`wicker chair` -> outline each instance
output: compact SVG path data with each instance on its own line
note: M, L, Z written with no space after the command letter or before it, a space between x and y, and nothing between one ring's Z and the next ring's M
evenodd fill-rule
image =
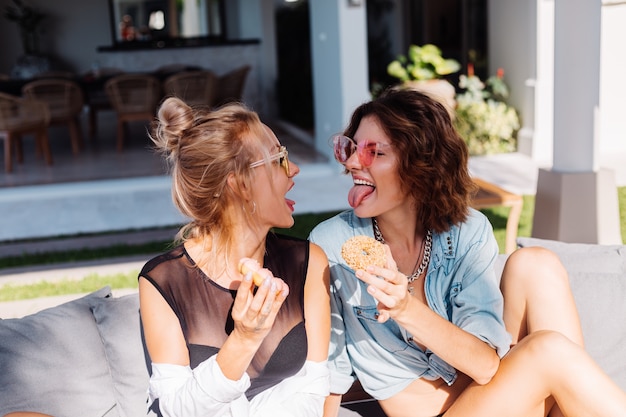
M86 94L86 103L88 107L88 131L91 138L95 137L97 133L98 119L98 112L103 111L111 111L113 108L103 88L104 80L123 74L125 72L119 68L109 67L105 67L95 71L89 71L84 74L83 78L90 81L85 90Z
M48 165L52 165L52 157L49 144L47 129L50 119L48 107L45 103L38 101L26 99L3 93L0 93L0 139L4 139L4 148L5 170L7 173L12 172L13 168L12 161L14 146L18 162L23 163L22 136L26 134L30 134L34 135L36 143L36 150L43 153L45 160Z
M79 84L69 79L53 78L31 81L22 87L23 96L29 98L42 101L48 104L50 115L50 125L67 125L69 129L72 149L74 155L80 154L80 150L83 146L83 139L82 130L79 118L84 105L84 98L82 89Z
M122 151L124 147L126 124L131 121L152 121L156 114L156 110L159 102L162 98L160 81L155 76L140 74L122 74L107 81L105 85L105 91L117 115L117 150Z
M179 97L188 104L193 105L205 105L211 107L216 104L218 78L213 72L206 70L200 71L185 71L169 76L164 82L164 89L166 95Z
M241 100L244 87L247 76L251 68L248 64L222 75L218 79L218 90L216 100L216 105L222 105L226 103Z

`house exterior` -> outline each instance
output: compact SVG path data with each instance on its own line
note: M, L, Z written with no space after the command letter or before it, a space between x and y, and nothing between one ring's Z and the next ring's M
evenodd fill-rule
M611 172L604 172L600 162L603 156L626 155L626 123L622 101L626 91L621 72L626 64L626 51L621 42L626 36L626 2L621 0L487 0L488 73L494 74L497 68L505 68L505 79L511 90L510 103L520 111L523 127L519 135L519 150L546 168L539 179L535 230L547 232L537 237L604 243L621 242L617 201ZM27 0L28 4L48 14L44 27L43 49L78 72L84 72L95 66L107 66L122 62L127 67L149 70L174 62L198 64L223 72L245 61L254 66L243 97L264 117L277 117L276 99L277 65L276 10L287 6L284 0L228 0L227 37L235 42L231 45L139 51L132 53L111 49L113 25L109 22L110 9L107 0L58 0L52 3L44 0ZM309 0L312 97L301 97L313 101L315 148L329 155L328 137L344 127L353 108L369 98L366 0ZM391 0L392 8L388 18L390 46L394 55L406 51L406 10L417 3L428 4L428 0ZM21 53L19 34L14 24L3 20L0 26L0 72L8 73ZM594 226L571 235L567 230L578 229L582 219ZM463 8L470 1L449 2ZM589 212L595 213L596 223L589 220ZM552 185L543 188L541 178ZM578 184L587 183L588 187L572 186ZM11 0L2 0L3 7Z

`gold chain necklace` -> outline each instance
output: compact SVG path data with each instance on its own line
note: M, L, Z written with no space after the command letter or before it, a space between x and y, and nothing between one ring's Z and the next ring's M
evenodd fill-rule
M416 280L425 270L428 266L431 254L432 244L432 231L428 230L425 238L424 251L421 264L414 273L407 277L409 285ZM374 236L376 240L384 244L385 240L379 228L376 218L371 219L373 222ZM411 292L411 289L408 290Z

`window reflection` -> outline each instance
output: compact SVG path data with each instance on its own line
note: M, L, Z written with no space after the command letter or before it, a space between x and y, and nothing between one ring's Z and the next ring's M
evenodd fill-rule
M224 34L223 26L224 0L109 0L111 12L112 26L116 32L113 39L115 43L133 41L146 41L188 38L210 37L223 38Z

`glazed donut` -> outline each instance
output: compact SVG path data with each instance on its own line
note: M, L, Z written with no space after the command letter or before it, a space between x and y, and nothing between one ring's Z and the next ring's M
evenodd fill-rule
M246 275L247 273L252 272L253 281L256 286L261 286L266 277L266 276L260 273L261 268L258 262L250 258L242 258L239 262L239 270L242 275Z
M360 235L351 238L344 242L341 249L341 254L348 266L354 270L361 269L365 270L368 266L373 265L383 267L386 265L386 257L384 247L382 243L371 237Z

